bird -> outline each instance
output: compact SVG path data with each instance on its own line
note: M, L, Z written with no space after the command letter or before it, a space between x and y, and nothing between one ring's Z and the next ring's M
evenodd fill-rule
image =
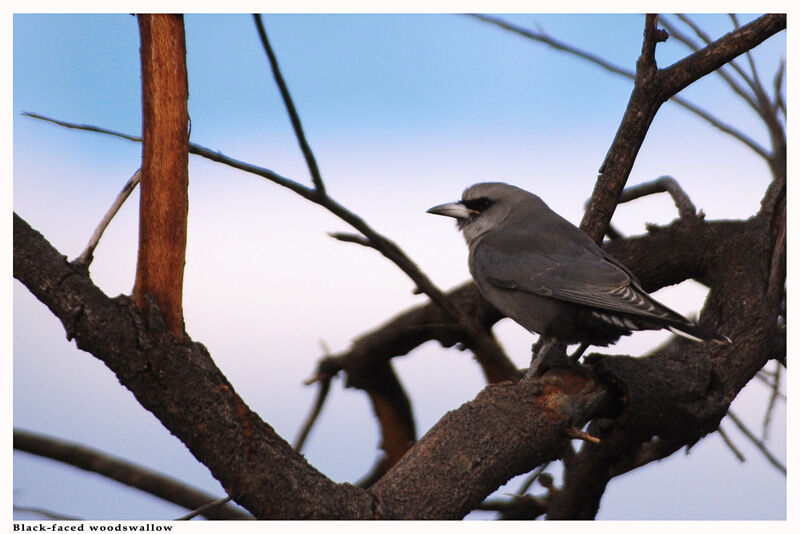
M546 350L553 345L582 344L573 356L575 362L588 346L607 346L634 331L665 329L696 342L711 340L730 344L730 339L695 323L651 297L631 271L596 244L587 234L553 211L536 195L507 183L485 182L468 187L463 193L461 200L432 207L426 212L455 218L469 248L468 270L483 297L502 313L542 339L543 343L530 368L535 368Z

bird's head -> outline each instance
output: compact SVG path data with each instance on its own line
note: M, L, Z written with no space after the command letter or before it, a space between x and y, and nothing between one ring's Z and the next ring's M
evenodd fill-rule
M463 233L467 243L471 244L484 234L500 226L513 217L514 213L522 213L520 209L513 208L531 197L538 198L523 190L507 184L494 182L476 184L466 189L459 201L435 206L426 211L429 213L447 216L455 218L458 227Z

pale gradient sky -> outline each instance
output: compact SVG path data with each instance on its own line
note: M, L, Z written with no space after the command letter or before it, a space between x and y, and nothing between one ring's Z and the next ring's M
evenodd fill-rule
M266 15L264 21L330 194L400 245L442 289L467 280L466 247L451 223L424 213L432 205L456 199L467 185L484 180L503 180L536 192L554 209L576 224L625 108L631 82L550 49L466 17L451 15ZM247 403L291 442L316 393L301 382L313 373L323 342L335 352L346 350L351 340L425 298L412 294L413 284L394 266L369 249L331 240L326 232L351 230L327 212L264 180L191 157L189 235L184 296L187 332L204 345ZM15 15L14 20L13 136L14 209L70 259L79 253L122 185L138 167L141 147L134 143L57 127L20 116L23 110L139 135L140 128L139 41L135 17L120 15ZM218 482L116 380L102 363L68 343L60 323L15 280L13 289L14 425L80 442L135 461L222 496ZM190 15L186 19L192 141L304 182L308 176L250 15ZM614 480L603 498L600 519L778 519L786 517L785 481L728 422L723 424L748 459L740 464L716 436L707 437L691 450ZM667 103L659 112L632 172L631 185L667 174L674 176L709 219L748 217L756 211L769 178L765 164L745 148L676 106ZM92 519L170 519L184 511L109 481L17 452L14 456L14 502ZM367 398L337 381L304 453L312 464L337 481L357 481L374 463L379 438ZM470 355L428 344L393 362L411 398L420 435L448 411L471 399L485 384ZM643 15L523 15L507 17L632 69L641 47ZM136 253L138 194L134 194L106 232L90 269L94 280L109 296L131 291ZM766 131L718 78L710 76L687 89L684 95L763 142ZM613 224L629 233L643 233L645 223L667 223L677 215L668 197L658 196L620 207ZM502 321L496 331L517 365L527 364L532 336L510 321ZM656 297L685 314L696 313L705 293L698 285L660 290ZM756 383L734 403L734 411L758 428L767 393ZM785 34L779 34L755 52L762 77L769 81L785 51ZM642 332L604 352L641 353L667 338L664 334ZM785 462L785 410L779 403L769 446ZM695 17L715 38L731 30L727 15ZM686 53L678 42L659 45L658 60L663 67Z

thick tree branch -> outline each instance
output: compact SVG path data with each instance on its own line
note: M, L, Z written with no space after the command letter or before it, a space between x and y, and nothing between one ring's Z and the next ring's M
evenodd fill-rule
M740 55L749 51L770 37L786 28L786 14L768 14L758 18L752 22L733 31L686 58L662 70L659 74L661 88L659 92L662 99L667 99L700 78L717 70Z
M785 15L766 15L747 25L738 29L668 68L657 71L652 53L657 40L664 38L655 29L655 16L651 17L643 47L643 52L635 75L602 59L540 33L530 31L489 16L473 15L483 21L491 23L585 59L612 72L634 78L635 85L621 125L601 169L590 204L581 224L583 229L599 242L604 234L613 214L619 195L624 187L634 160L655 113L664 101L671 98L712 123L716 127L740 140L769 161L771 156L749 137L715 119L705 112L676 96L679 91L698 79L715 70L784 28L786 24ZM773 139L778 137L778 127L771 129Z
M108 298L92 283L85 266L70 263L15 213L13 269L16 277L63 322L69 339L74 338L78 346L103 361L135 396L142 406L152 412L168 430L181 439L197 459L209 468L212 474L235 500L258 518L314 518L371 517L372 500L363 491L346 484L335 484L313 468L249 408L214 364L205 348L199 343L181 341L168 331L156 312L145 321L128 297Z
M698 26L686 15L678 14L676 17L689 27L703 41L702 45L695 42L687 35L682 32L665 17L662 17L660 23L669 33L671 39L674 39L684 44L694 52L701 50L703 46L711 44L713 40ZM717 70L715 74L719 76L728 84L731 89L757 112L759 111L757 100L752 94L755 90L755 86L743 70L734 60L728 64L750 88L751 92L749 92L736 81L726 70L727 65Z
M486 496L511 477L529 471L536 466L558 457L569 439L565 430L571 426L582 426L587 419L605 408L609 398L605 388L580 375L564 369L550 371L542 381L527 377L515 383L507 382L488 386L474 400L447 414L381 479L370 488L379 500L378 509L381 516L388 518L456 519L462 517L481 503Z
M458 302L453 302L439 290L405 253L391 241L375 231L357 215L351 212L327 195L319 195L316 191L267 169L235 160L195 144L189 144L189 152L268 179L327 209L358 230L365 236L361 244L366 243L392 261L416 283L418 290L429 296L437 309L437 319L433 326L441 338L465 344L472 349L487 379L491 383L516 378L521 374L494 338L488 325L467 308L461 307ZM383 435L383 446L393 451L380 464L374 475L379 477L404 451L399 450L402 443L406 448L415 440L414 424L409 402L399 382L395 377L396 386L387 394L375 389L367 391L380 422ZM376 363L363 358L341 360L339 364L324 361L319 365L337 366L333 374L342 370L358 379L348 381L352 384L372 383L386 375L384 367L388 365L388 359L382 363ZM40 116L30 116L69 127L109 134L135 141L138 139L95 127L70 124ZM369 374L377 371L379 376L370 378ZM350 236L347 241L359 240Z
M178 337L183 336L184 328L182 308L183 277L187 236L188 198L188 85L183 17L179 15L159 14L138 16L141 41L142 101L143 131L139 228L139 243L133 299L139 308L148 314L151 302L158 306L170 331Z
M569 438L563 429L580 425L606 404L606 389L568 371L556 380L558 387L530 380L519 383L506 382L486 390L478 398L450 414L367 493L348 484L335 484L310 466L239 398L201 344L181 341L167 331L154 312L146 322L127 297L109 298L91 283L85 265L68 263L44 238L14 214L14 275L60 319L78 347L98 357L114 372L122 384L202 461L236 501L260 518L379 518L410 517L431 519L463 516L504 481L560 454ZM482 439L474 440L474 428L482 428Z
M665 69L657 70L652 54L656 43L661 37L654 28L655 17L648 16L642 54L637 65L634 88L617 134L602 166L587 210L580 227L599 243L604 235L642 143L652 121L661 104L695 81L712 72L739 55L756 46L772 35L786 28L786 15L766 15L723 37L701 50Z

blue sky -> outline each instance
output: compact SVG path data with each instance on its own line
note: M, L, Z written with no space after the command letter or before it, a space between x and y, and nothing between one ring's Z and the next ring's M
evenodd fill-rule
M450 223L424 213L432 205L456 199L467 185L488 179L506 181L536 192L554 209L576 224L630 95L630 82L575 59L469 18L455 15L266 15L264 21L330 194L400 245L442 289L467 280L465 244ZM205 344L242 397L289 442L294 437L316 393L301 382L311 374L324 344L335 352L346 350L351 340L424 299L412 294L413 285L398 269L370 250L332 240L326 233L350 228L319 208L270 183L193 157L190 161L190 215L185 287L185 315L188 334ZM139 39L135 17L118 15L15 15L13 39L13 208L70 259L78 255L122 185L138 167L141 148L135 143L61 128L21 116L26 111L136 134L140 131ZM17 282L13 282L14 425L80 442L137 462L221 495L219 485L150 414L144 411L101 363L66 341L62 326ZM189 15L185 17L193 142L306 182L308 175L249 15ZM599 518L770 519L786 517L785 480L728 425L748 461L740 464L715 435L704 440L690 451L615 480L604 497ZM674 105L666 104L659 112L630 177L631 185L668 174L677 178L707 218L745 218L756 211L769 178L765 164L736 142ZM180 509L71 468L18 453L14 454L14 504L41 507L86 518L119 519L171 518L183 514ZM337 383L305 451L310 462L336 480L355 481L372 466L379 439L366 397ZM420 433L482 389L481 373L468 355L429 344L394 362L413 403ZM519 15L506 18L584 48L632 70L641 47L642 15ZM138 195L134 193L103 237L91 269L94 281L110 296L131 291L136 253ZM763 126L713 75L694 84L683 94L762 142L767 138ZM666 223L677 215L668 197L653 197L619 208L613 223L628 233L643 233L645 223ZM701 308L705 292L694 283L658 291L657 298L686 314ZM521 367L527 362L531 335L505 320L496 329L507 351ZM753 383L734 404L734 410L755 427L760 424L766 392ZM762 76L769 81L785 51L785 34L772 38L754 53ZM666 339L664 334L642 332L605 352L642 353ZM779 406L769 446L785 462L785 411ZM715 38L731 30L727 16L696 16L696 20ZM686 54L679 42L659 45L659 63L663 67Z

